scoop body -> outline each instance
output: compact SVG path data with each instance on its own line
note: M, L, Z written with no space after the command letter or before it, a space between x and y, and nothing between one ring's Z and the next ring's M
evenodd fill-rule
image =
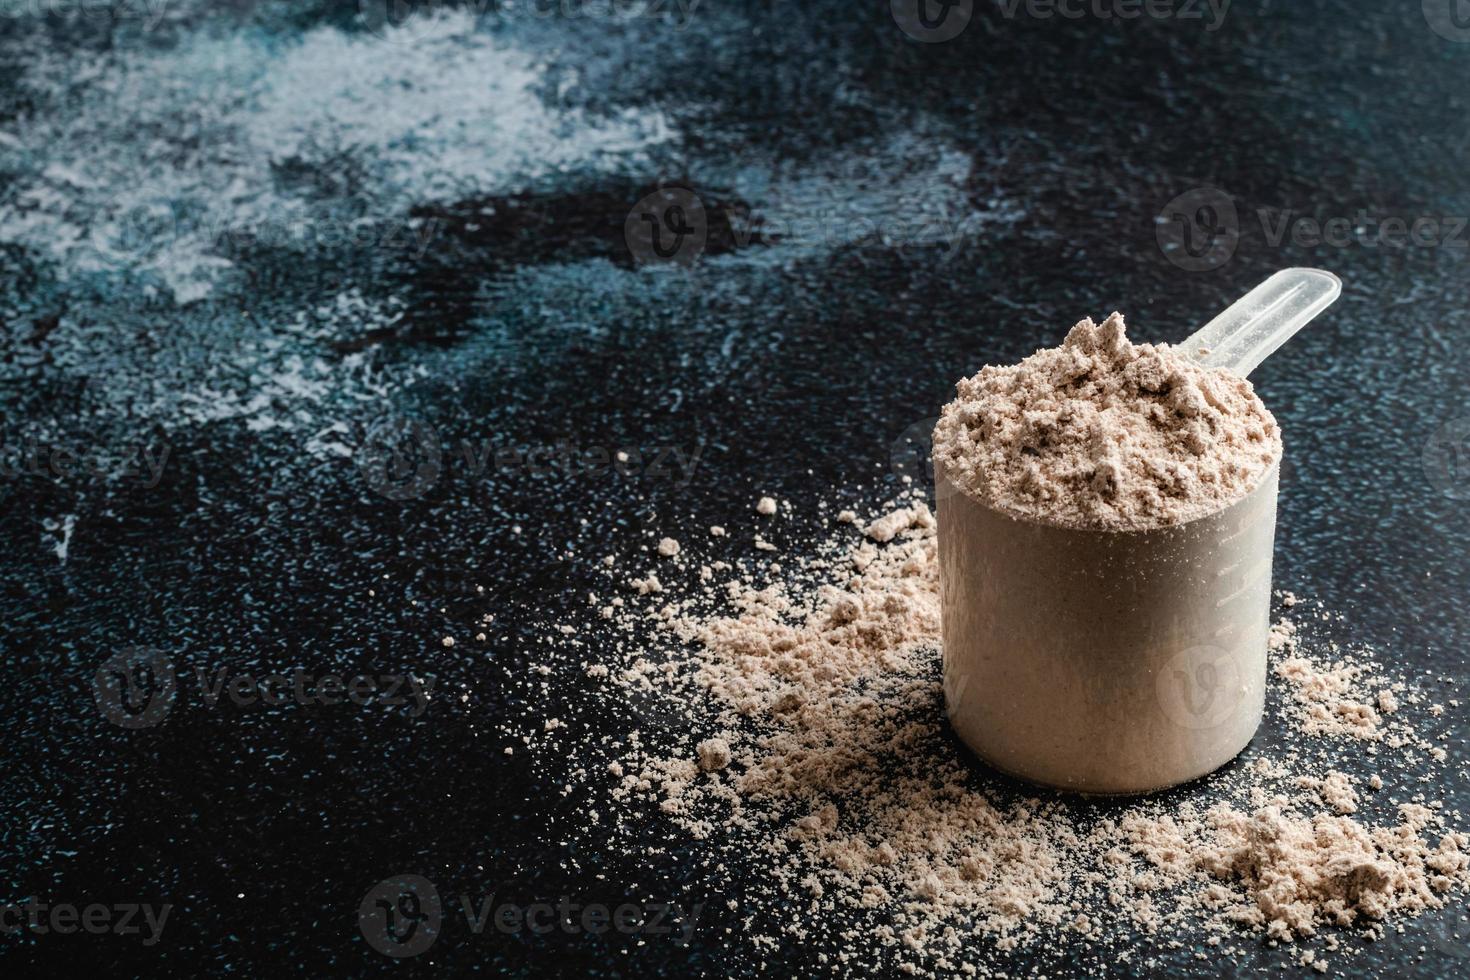
M1205 775L1232 759L1248 744L1261 722L1266 679L1271 571L1279 469L1278 462L1251 492L1223 509L1184 524L1143 531L1082 530L1021 520L993 508L950 483L938 464L938 528L946 708L953 730L982 759L1003 772L1041 784L1089 794L1132 794L1157 790Z

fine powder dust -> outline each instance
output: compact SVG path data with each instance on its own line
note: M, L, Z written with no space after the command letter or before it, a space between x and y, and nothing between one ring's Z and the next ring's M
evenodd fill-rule
M1279 429L1247 380L1224 369L1206 369L1168 345L1133 344L1127 339L1123 317L1115 312L1099 325L1086 318L1073 327L1060 347L1041 350L1013 366L990 366L958 384L958 397L945 408L934 435L934 455L955 484L995 509L1023 519L1066 526L1111 530L1144 529L1179 524L1217 511L1250 492L1282 454Z
M1064 934L1108 961L1129 962L1139 934L1229 957L1260 941L1298 943L1295 961L1326 972L1330 957L1351 954L1348 935L1381 938L1397 918L1439 908L1470 879L1470 840L1421 789L1443 765L1444 753L1408 720L1427 699L1417 687L1386 677L1363 651L1308 654L1296 624L1309 609L1287 595L1270 644L1286 739L1255 746L1217 775L1157 798L1105 802L1050 794L996 776L974 761L946 730L939 666L940 619L934 519L924 501L909 495L865 524L845 510L813 553L775 565L763 551L737 562L680 554L662 559L667 584L650 593L642 569L608 568L623 594L601 608L599 636L619 636L620 667L603 653L584 672L608 699L656 705L664 733L631 728L607 755L617 827L642 840L650 819L667 819L701 842L712 876L754 862L762 871L733 879L750 954L756 958L790 942L816 943L832 972L869 971L880 950L910 973L994 973L994 959L1039 941L1054 948ZM1372 759L1379 775L1350 777Z

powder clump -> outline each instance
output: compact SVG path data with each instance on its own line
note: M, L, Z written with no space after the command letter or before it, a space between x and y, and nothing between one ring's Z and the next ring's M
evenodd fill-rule
M1168 345L1134 344L1127 339L1123 317L1115 312L1100 325L1086 318L1073 327L1060 347L1040 350L1014 366L989 366L957 385L957 398L946 406L934 433L934 458L954 485L994 508L1021 519L1064 526L1105 530L1141 530L1181 524L1219 510L1254 490L1282 454L1279 429L1247 380L1224 369L1206 369Z
M731 759L731 748L726 740L719 738L711 738L699 743L696 749L699 761L700 768L708 772L720 771L727 767Z

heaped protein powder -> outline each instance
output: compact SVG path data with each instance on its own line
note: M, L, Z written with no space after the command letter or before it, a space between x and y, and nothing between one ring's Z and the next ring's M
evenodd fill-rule
M958 397L945 408L934 435L934 453L957 486L994 508L1022 519L1064 526L1105 530L1146 529L1179 524L1218 510L1249 493L1282 455L1279 428L1246 379L1223 369L1206 369L1168 345L1132 344L1126 336L1123 317L1115 312L1099 325L1086 318L1073 327L1060 347L1041 350L1013 366L989 366L958 384Z

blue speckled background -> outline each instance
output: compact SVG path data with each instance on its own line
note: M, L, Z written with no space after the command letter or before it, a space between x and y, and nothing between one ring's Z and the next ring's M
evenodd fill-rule
M754 494L870 506L895 490L894 447L948 398L955 378L1055 342L1077 317L1124 310L1136 338L1178 340L1276 268L1304 263L1334 270L1347 284L1340 303L1252 376L1287 436L1275 582L1344 612L1343 638L1392 651L1409 675L1463 679L1470 612L1470 229L1470 14L1459 1L1236 0L1220 17L1038 17L998 0L930 8L933 32L884 3L434 4L0 0L0 519L4 630L0 642L0 898L174 904L158 946L119 936L0 935L7 975L173 976L414 972L675 976L728 971L720 934L739 917L718 908L690 945L558 936L484 937L395 964L362 942L356 907L374 881L414 868L449 894L709 897L670 829L649 829L668 848L635 860L566 849L578 810L553 769L502 753L486 732L515 712L544 621L599 586L596 558L641 544L644 528L697 530L747 509ZM186 686L195 668L259 674L299 665L317 673L433 673L440 693L429 710L205 705ZM109 723L92 698L97 666L136 647L165 652L182 689L162 725L129 731ZM1423 919L1341 967L1378 975L1439 977L1464 972L1470 948ZM680 195L690 243L664 263L624 232L631 213L677 222L658 193ZM1064 946L1016 956L1015 973L1099 966ZM587 468L511 462L512 449L573 446ZM787 947L767 957L771 976L810 974L820 950ZM1213 974L1192 950L1159 949L1169 976ZM441 648L440 635L471 636L487 611L497 615L491 643ZM1238 967L1275 975L1286 956L1263 946ZM1444 778L1451 804L1470 809L1470 787L1456 764ZM463 440L504 455L480 472L457 451ZM1335 244L1315 243L1302 217L1353 231ZM1464 759L1465 709L1453 708L1446 746ZM1383 240L1384 218L1419 227L1420 241ZM410 469L374 469L382 445ZM583 693L553 688L548 710Z

